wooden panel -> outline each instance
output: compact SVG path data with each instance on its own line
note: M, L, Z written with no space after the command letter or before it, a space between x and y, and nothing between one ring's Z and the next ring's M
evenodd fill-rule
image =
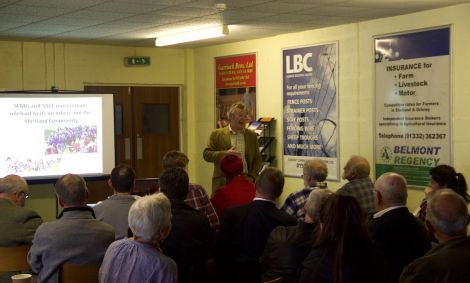
M132 88L134 111L134 123L136 139L142 138L142 158L135 159L135 169L138 178L150 178L160 176L163 170L161 162L163 156L168 150L179 150L179 110L178 97L179 91L178 87L138 87ZM143 112L145 105L166 105L168 108L169 118L168 133L149 133L144 131L144 123ZM152 121L152 123L157 123L162 121Z
M30 249L31 245L22 245L24 246L10 247L0 247L0 272L7 272L27 270L31 269L27 261L27 254ZM9 227L4 227L7 228Z
M127 164L133 167L132 160L133 160L132 156L133 152L132 152L133 120L130 91L129 87L123 86L85 86L85 91L99 93L114 93L114 105L120 105L122 109L122 135L119 136L115 135L115 164ZM125 159L125 138L129 139L130 143L131 154L130 159Z

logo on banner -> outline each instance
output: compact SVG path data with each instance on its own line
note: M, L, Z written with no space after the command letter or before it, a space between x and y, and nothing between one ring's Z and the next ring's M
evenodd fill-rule
M391 163L392 159L393 156L392 151L389 147L385 146L380 150L380 157L383 162L387 163Z

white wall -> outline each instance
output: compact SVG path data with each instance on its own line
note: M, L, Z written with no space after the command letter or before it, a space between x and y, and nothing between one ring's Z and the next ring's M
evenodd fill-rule
M456 6L399 16L358 23L283 35L262 39L194 49L194 87L190 91L190 96L194 96L197 102L193 127L198 130L197 135L190 135L190 143L195 145L191 157L197 180L207 188L211 188L212 166L201 159L202 151L215 124L214 103L214 57L257 52L257 106L258 116L273 116L277 121L275 130L278 144L276 151L278 168L282 168L282 85L282 63L281 50L285 48L318 44L335 41L339 42L339 117L340 163L341 169L352 154L362 155L373 161L374 65L373 36L447 25L452 25L452 74L453 96L453 154L455 167L470 179L470 153L466 149L470 140L470 131L466 130L470 115L465 106L470 104L469 86L470 66L468 47L470 39L466 31L470 25L470 3ZM286 178L285 191L280 202L291 192L299 189L303 186L301 178ZM410 189L408 206L415 210L423 196L422 190ZM331 188L338 189L343 182L329 182Z

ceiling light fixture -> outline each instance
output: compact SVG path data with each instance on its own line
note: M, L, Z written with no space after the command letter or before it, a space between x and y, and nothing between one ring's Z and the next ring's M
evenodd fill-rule
M155 46L159 46L157 47L172 45L187 42L197 41L200 40L214 38L223 36L228 35L229 31L227 25L218 26L204 29L202 29L185 32L173 34L157 37L155 41Z

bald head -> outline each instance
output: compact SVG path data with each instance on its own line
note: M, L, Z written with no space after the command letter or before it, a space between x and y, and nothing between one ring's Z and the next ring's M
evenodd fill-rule
M344 168L343 176L343 179L347 179L349 181L369 177L370 171L370 167L369 162L365 158L361 156L353 155L346 164Z
M429 200L427 208L426 219L432 226L438 235L439 234L443 235L446 237L455 237L466 236L467 227L469 220L469 214L465 199L450 189L443 189L435 192L430 200ZM437 236L440 241L442 237Z
M29 193L28 185L24 178L20 176L16 175L8 175L0 179L0 197L3 198L8 199L17 205L24 206L26 198Z
M87 191L86 184L82 177L74 174L67 174L58 179L55 185L55 190L60 202L63 207L77 207L84 206L86 203Z
M385 173L376 180L374 187L379 195L378 198L379 200L377 204L379 209L383 209L388 207L402 205L406 205L407 197L408 197L407 190L407 186L406 179L402 176L398 174L394 173Z

